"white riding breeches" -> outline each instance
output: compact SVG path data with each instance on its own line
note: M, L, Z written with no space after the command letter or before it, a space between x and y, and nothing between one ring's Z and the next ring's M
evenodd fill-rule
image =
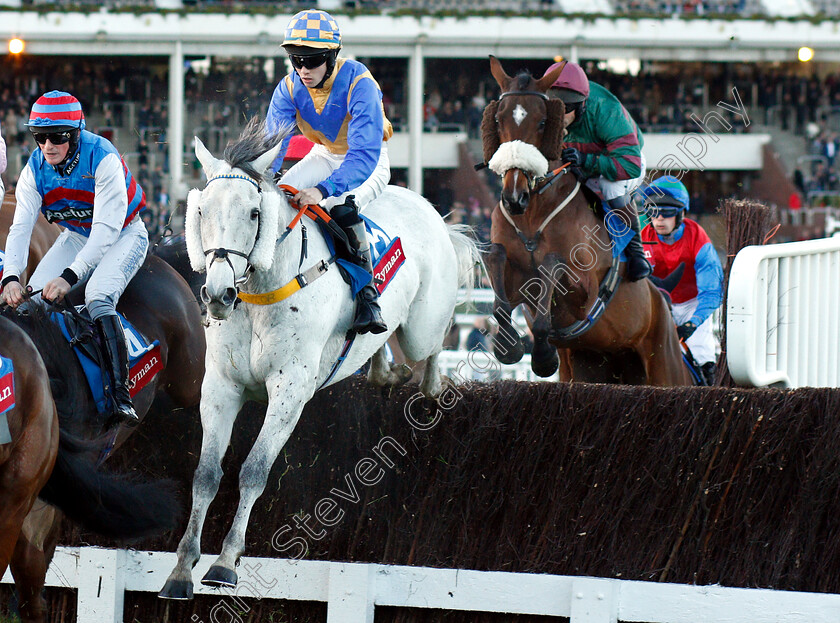
M142 220L136 217L128 226L123 229L115 242L105 253L98 265L93 271L85 288L85 302L94 319L115 311L116 304L131 279L137 272L145 259L149 244L147 230ZM59 276L71 264L88 240L85 236L65 229L59 236L40 262L29 280L29 284L33 290L40 290L50 281ZM99 314L94 310L104 310Z
M586 183L586 185L604 199L608 201L620 197L624 196L634 191L643 181L646 174L646 160L644 154L641 154L641 168L640 175L633 179L617 181L610 181L602 176L590 178Z
M344 161L345 156L331 153L323 145L315 145L306 156L288 170L286 174L282 176L280 183L289 185L299 190L313 187L327 179ZM390 181L390 163L387 151L387 146L383 143L379 160L373 172L368 179L358 187L336 197L328 197L321 201L320 205L328 210L334 206L343 203L347 195L354 195L356 204L360 210L378 196L383 191Z
M706 363L716 361L716 340L713 332L711 314L704 322L700 324L692 335L685 341L698 364L702 365ZM672 313L675 321L678 326L690 320L697 306L697 298L682 303L673 305Z

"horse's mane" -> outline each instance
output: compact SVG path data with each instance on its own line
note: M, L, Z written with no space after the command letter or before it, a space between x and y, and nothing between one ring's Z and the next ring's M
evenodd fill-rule
M34 304L27 306L27 313L20 313L10 308L3 310L2 315L23 330L36 346L43 360L49 376L53 397L60 420L64 422L77 424L89 421L94 414L95 410L87 392L87 382L70 345L61 332L60 328L50 320L43 306Z
M272 149L291 133L291 128L282 128L275 134L270 134L264 120L253 117L247 124L237 139L228 143L224 152L224 159L232 168L238 168L258 181L263 179L262 172L257 172L251 164L255 159Z

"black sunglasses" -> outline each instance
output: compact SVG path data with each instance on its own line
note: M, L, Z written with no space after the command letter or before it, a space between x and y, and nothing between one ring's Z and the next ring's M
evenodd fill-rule
M651 206L647 208L647 213L650 218L653 219L658 217L669 218L677 216L680 210L679 208L673 207L656 208Z
M314 69L326 63L330 52L326 52L315 55L297 55L293 54L289 55L290 60L294 68L298 69L303 68L310 69Z
M35 140L39 145L44 145L48 139L53 145L62 145L69 142L72 136L72 132L68 131L62 132L54 132L50 133L32 132L32 134Z

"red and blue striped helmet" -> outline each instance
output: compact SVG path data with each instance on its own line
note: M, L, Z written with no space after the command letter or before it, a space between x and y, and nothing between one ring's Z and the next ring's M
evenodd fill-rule
M29 128L47 128L53 131L65 131L85 128L85 120L81 104L77 98L66 92L54 90L47 93L38 98L31 110L28 124Z

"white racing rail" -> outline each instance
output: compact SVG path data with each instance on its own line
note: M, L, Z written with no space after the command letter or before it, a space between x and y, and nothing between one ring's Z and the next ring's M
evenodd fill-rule
M837 623L840 613L840 595L706 586L696 586L598 578L332 562L255 558L243 558L239 569L240 581L235 592L212 589L196 584L196 594L217 595L219 600L211 609L211 620L237 621L252 608L248 598L327 602L327 623L373 623L376 606L569 617L571 623L647 622L652 623L697 623L704 620L720 623ZM124 591L158 592L175 562L175 553L145 552L84 547L80 548L59 548L47 576L47 585L78 589L77 622L82 623L123 623ZM196 579L202 577L216 557L205 554L193 572ZM12 582L9 573L1 581Z
M840 237L774 245L746 247L737 254L731 270L727 301L727 360L733 379L741 385L792 388L808 386L821 387L840 387L840 256Z

